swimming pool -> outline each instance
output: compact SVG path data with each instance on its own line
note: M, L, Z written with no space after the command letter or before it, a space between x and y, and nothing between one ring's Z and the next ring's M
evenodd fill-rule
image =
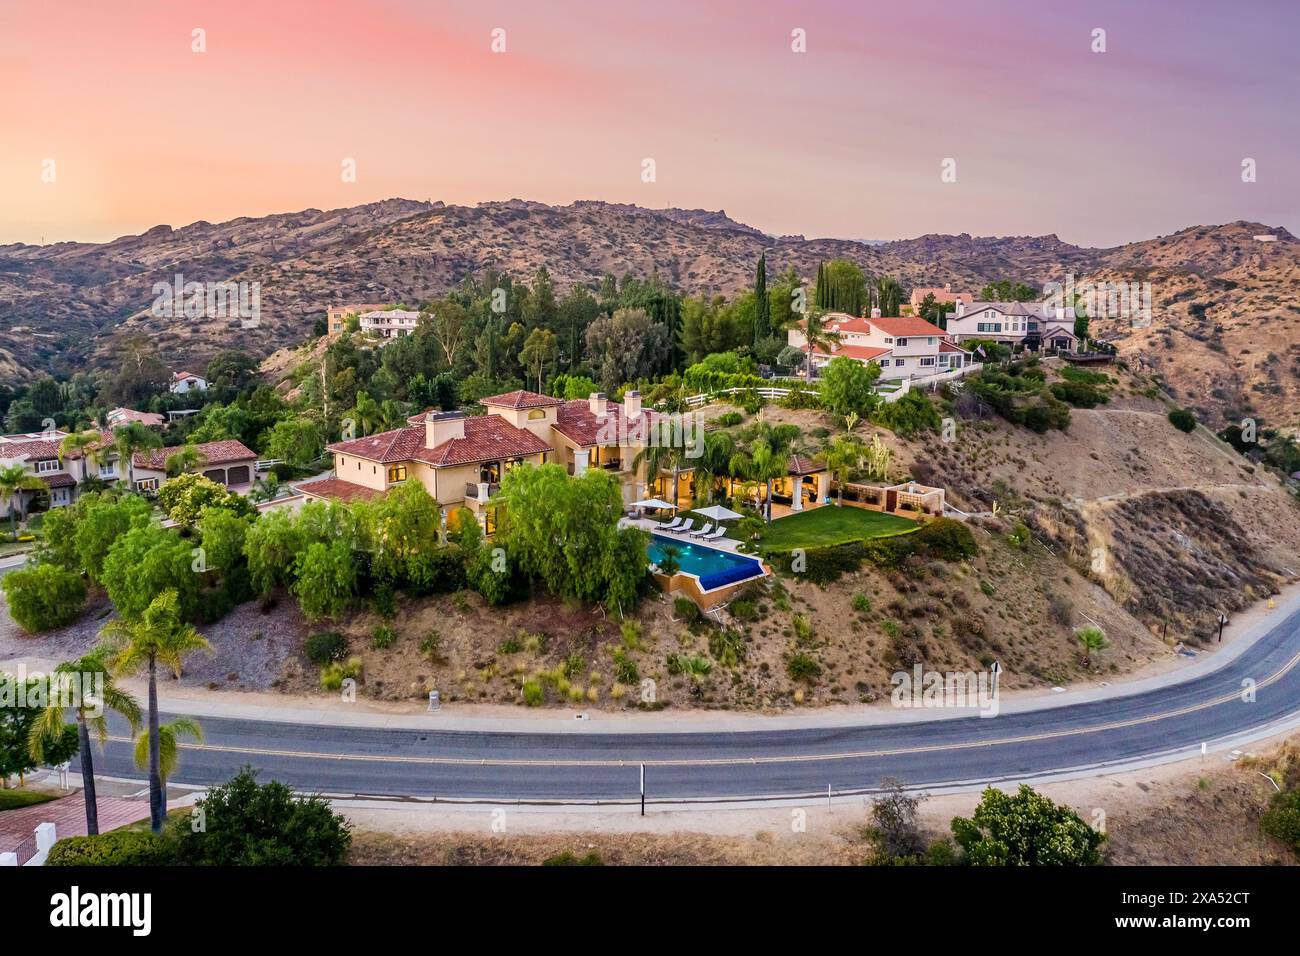
M676 552L674 556L682 572L697 577L702 591L706 591L765 575L760 562L754 558L705 546L686 539L652 535L652 540L646 551L651 563L658 564L664 557L666 548L674 548Z

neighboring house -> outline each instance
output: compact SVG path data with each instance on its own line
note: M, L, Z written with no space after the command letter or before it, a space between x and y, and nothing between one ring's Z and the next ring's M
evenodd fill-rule
M1035 351L1041 348L1076 351L1079 345L1074 329L1074 318L1068 310L1058 308L1050 301L1035 303L1009 302L956 302L954 311L946 315L947 332L957 343L973 339L992 340L1014 347L1021 346Z
M370 311L360 315L360 330L383 339L400 338L414 333L418 324L420 313L416 311L396 309Z
M911 293L909 303L912 314L919 314L919 310L927 295L933 295L936 303L949 303L964 302L969 305L974 299L974 294L965 292L953 292L950 283L941 288L933 287L915 287Z
M348 315L358 315L383 309L385 304L346 304L327 308L327 329L329 335L338 335L345 331Z
M148 427L161 427L164 423L164 415L156 413L143 412L121 407L108 411L105 417L105 422L108 428L115 429L133 422L137 422Z
M207 389L207 381L200 376L186 371L181 371L173 374L170 391L177 394L183 394L193 391L202 391Z
M830 313L825 318L826 330L838 333L840 339L828 348L815 348L812 357L814 370L819 370L836 357L849 357L864 363L876 362L881 367L881 379L921 378L962 368L972 362L970 353L956 344L944 330L918 316L880 317L874 309L871 318L854 317L844 313ZM799 326L788 332L788 344L803 351L808 344Z
M463 505L482 515L488 531L494 530L485 507L506 472L522 463L558 462L573 476L598 467L613 472L621 483L625 504L640 496L644 467L633 464L658 415L642 409L639 392L629 391L622 405L611 403L599 392L586 400L567 401L523 390L480 399L488 413L470 418L461 411L427 411L411 417L410 426L327 446L334 459L334 476L297 484L296 489L311 497L347 501L370 499L407 480L417 479L447 512Z
M223 485L237 489L252 483L257 455L237 440L224 440L194 445L205 460L197 467L189 469ZM183 450L185 445L147 450L135 453L133 457L134 491L155 492L166 480L166 459Z
M68 456L60 461L59 448L66 433L59 431L54 432L0 436L0 468L20 463L27 473L40 479L47 486L49 506L56 507L71 504L75 499L78 485L84 476L85 462L77 456ZM0 516L7 518L12 508L18 505L20 511L29 510L41 495L37 490L19 492L23 500L20 505L17 494L1 505Z

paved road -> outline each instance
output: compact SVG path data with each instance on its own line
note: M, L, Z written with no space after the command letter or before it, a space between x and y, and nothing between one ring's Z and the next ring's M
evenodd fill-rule
M648 791L654 803L826 795L828 784L838 794L872 790L885 776L928 788L1016 780L1058 772L1199 752L1201 743L1236 737L1300 715L1300 614L1298 610L1222 669L1147 693L982 719L977 717L886 725L700 733L556 733L427 731L329 726L204 717L205 745L185 748L176 782L203 785L222 782L245 762L300 789L332 793L496 800L583 802L635 801L638 791L639 762L647 762ZM101 773L137 776L124 742L112 742L96 767ZM1242 700L1243 681L1255 681L1255 700Z

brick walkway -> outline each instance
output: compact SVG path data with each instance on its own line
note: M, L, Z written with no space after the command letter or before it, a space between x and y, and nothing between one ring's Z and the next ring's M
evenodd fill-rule
M32 806L0 812L0 852L17 852L22 846L30 857L35 848L33 836L36 827L43 822L55 823L57 839L86 834L85 808L82 794L78 792L72 795ZM148 801L99 796L97 801L99 829L101 833L147 818L149 814ZM19 858L20 865L26 860Z

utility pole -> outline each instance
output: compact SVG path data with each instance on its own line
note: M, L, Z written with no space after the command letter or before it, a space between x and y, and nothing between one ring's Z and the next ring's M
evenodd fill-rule
M640 763L640 795L641 801L640 816L645 817L645 798L646 794L645 781L645 763Z
M1218 643L1222 642L1223 629L1226 624L1228 619L1226 615L1221 612L1218 619L1219 626L1218 637Z

